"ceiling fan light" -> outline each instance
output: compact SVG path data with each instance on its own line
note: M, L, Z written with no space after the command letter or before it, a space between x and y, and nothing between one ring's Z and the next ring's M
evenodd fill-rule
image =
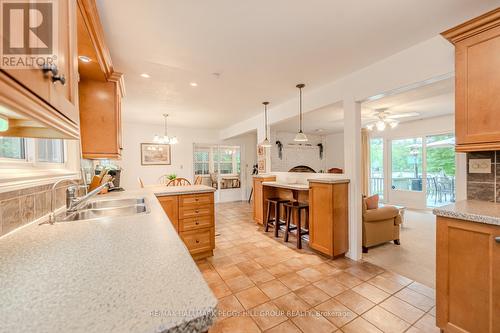
M373 131L375 124L373 123L371 123L367 125L366 128L368 131Z
M391 121L390 123L389 121L389 125L391 129L393 129L397 127L399 123L400 122L395 121Z
M294 139L295 142L307 142L308 140L307 136L301 131L297 133Z
M267 137L266 137L262 143L261 142L261 146L267 148L272 147L272 146L270 142Z
M383 121L381 120L376 122L376 127L378 131L384 131L386 127L386 123Z

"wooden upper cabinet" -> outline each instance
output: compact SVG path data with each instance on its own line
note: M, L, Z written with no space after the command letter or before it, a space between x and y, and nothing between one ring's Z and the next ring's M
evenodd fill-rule
M77 24L78 42L78 54L89 58L90 62L79 62L78 71L80 76L79 89L80 123L80 127L82 146L82 154L84 158L95 159L103 158L114 159L121 158L122 141L121 124L121 105L124 94L124 87L123 74L115 71L111 59L109 52L104 40L104 36L96 5L94 0L78 0Z
M499 8L442 33L442 35L455 45L455 66L456 84L455 88L456 150L465 152L469 151L496 150L500 149L500 85L500 8Z

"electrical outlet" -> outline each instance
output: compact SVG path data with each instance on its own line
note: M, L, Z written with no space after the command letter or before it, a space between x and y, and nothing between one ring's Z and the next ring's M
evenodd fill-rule
M491 159L470 159L469 162L469 173L474 174L487 174L491 173Z

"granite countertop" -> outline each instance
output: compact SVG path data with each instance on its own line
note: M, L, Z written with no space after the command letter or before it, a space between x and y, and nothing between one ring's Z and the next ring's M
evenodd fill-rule
M103 195L98 199L125 198L145 198L150 208L149 214L116 217L101 221L93 220L40 225L32 223L0 238L0 311L2 315L0 332L184 332L207 331L214 319L217 300L207 285L192 258L156 198L154 189L146 189Z
M349 179L331 178L311 178L313 179L308 179L309 182L324 183L328 184L345 183L349 183L350 181Z
M272 181L268 181L270 182L262 182L263 187L264 186L269 186L283 188L294 190L303 190L301 191L309 190L309 185L307 184L293 183L288 183Z
M145 187L146 189L153 192L157 196L181 195L185 194L206 193L215 192L215 188L204 185L197 185L177 186L155 185L149 185Z
M470 200L466 200L464 201L460 201L454 204L436 208L432 211L435 215L444 217L460 219L478 223L482 223L494 225L500 225L500 204L482 201Z

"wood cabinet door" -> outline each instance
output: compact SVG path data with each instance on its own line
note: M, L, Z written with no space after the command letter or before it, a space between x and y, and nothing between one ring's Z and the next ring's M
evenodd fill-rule
M500 254L499 245L494 239L494 234L500 234L500 227L439 217L437 221L437 254L436 281L437 303L436 313L438 326L448 332L498 332L498 314L500 310L498 300L499 271L497 266Z
M162 207L164 210L177 231L179 230L179 225L178 227L179 222L178 213L178 196L163 196L165 197L160 197L158 198Z
M254 179L253 182L253 189L254 203L253 201L254 209L253 213L254 217L254 220L256 223L263 224L263 198L262 200L263 192L262 183L259 179Z
M500 26L493 28L460 41L455 44L456 50L456 126L456 135L457 145L487 143L500 142L500 56Z
M50 84L50 104L66 117L76 123L79 123L78 102L78 67L76 13L76 1L70 0L61 0L57 2L58 14L58 41L57 58L55 62L58 69L58 76L64 76L65 84L58 80Z
M309 245L314 249L327 255L332 256L333 254L333 223L332 219L333 203L333 194L332 185L329 184L313 183L310 185L309 196L309 203L310 207L309 211L310 217L309 223L310 243Z

